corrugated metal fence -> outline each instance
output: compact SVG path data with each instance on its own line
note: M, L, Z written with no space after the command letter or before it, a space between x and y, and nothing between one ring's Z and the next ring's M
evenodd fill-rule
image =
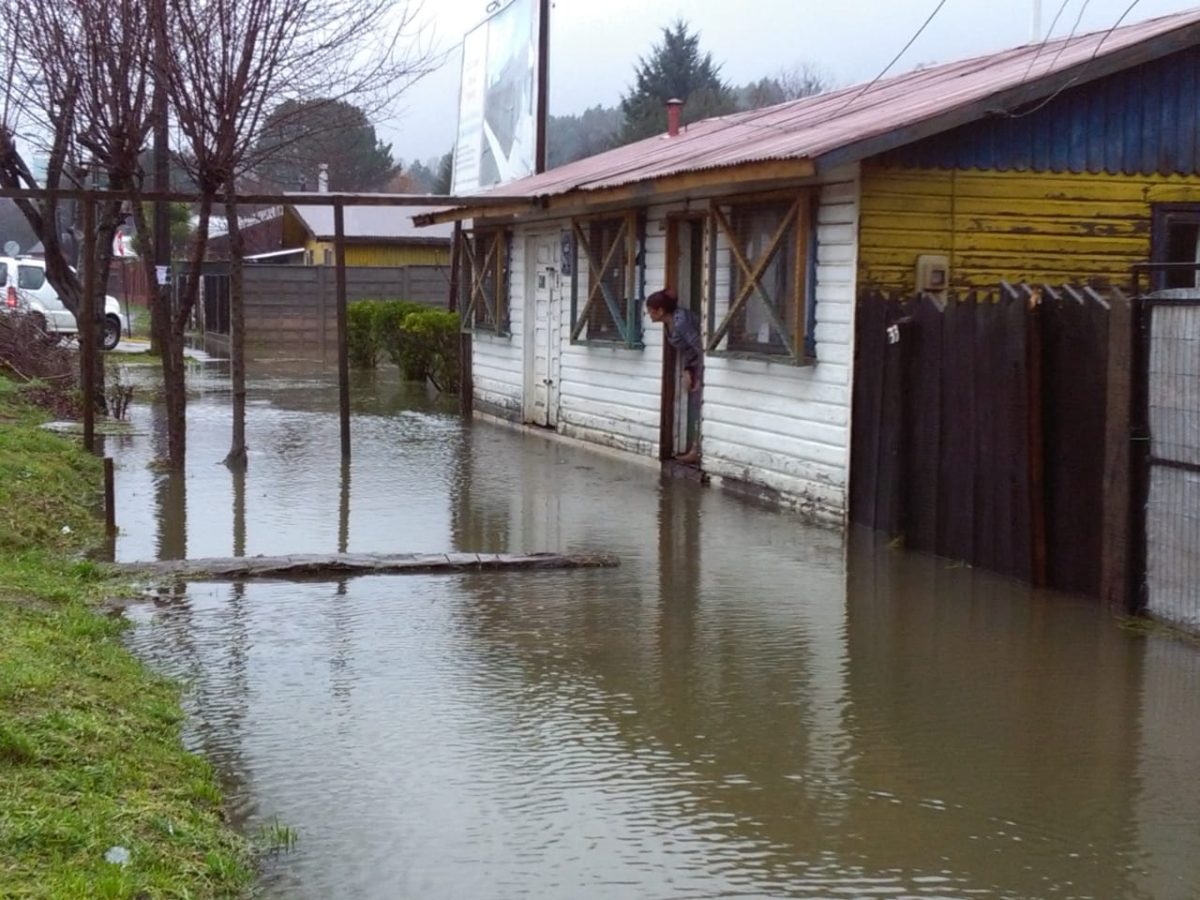
M1108 350L1109 301L1088 289L1004 286L992 292L975 292L946 300L864 294L858 300L852 449L851 520L902 537L906 547L958 559L1034 583L1094 596L1100 591Z

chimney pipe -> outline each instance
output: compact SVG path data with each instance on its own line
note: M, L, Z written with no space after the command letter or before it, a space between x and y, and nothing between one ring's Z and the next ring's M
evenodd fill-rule
M685 101L677 98L673 98L667 101L668 133L668 137L677 137L680 131L682 113L682 109Z
M329 190L329 178L328 173L329 167L328 163L320 163L318 167L318 192L326 194Z

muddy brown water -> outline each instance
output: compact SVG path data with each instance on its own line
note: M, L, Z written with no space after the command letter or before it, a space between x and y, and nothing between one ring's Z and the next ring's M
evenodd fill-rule
M623 559L617 571L359 578L340 584L193 584L184 592L131 608L130 647L157 669L186 680L187 742L218 766L236 822L250 832L279 819L299 832L297 847L266 866L262 890L267 898L707 898L711 897L1188 898L1200 896L1200 653L1186 642L1129 633L1088 602L1038 592L940 560L897 552L862 534L849 540L694 484L661 480L654 469L532 435L462 420L426 395L383 377L356 382L352 464L339 465L335 383L279 367L255 374L249 417L250 471L238 479L220 465L229 437L227 387L219 367L199 367L193 378L187 477L174 479L148 465L163 445L159 409L134 409L135 435L106 440L118 466L120 559L324 551L608 551Z

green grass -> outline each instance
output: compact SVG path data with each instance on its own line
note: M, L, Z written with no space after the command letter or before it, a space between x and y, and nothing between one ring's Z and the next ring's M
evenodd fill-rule
M144 350L130 351L108 351L104 354L106 362L113 363L136 365L161 365L159 354L152 354L148 348Z
M39 429L40 416L22 403L19 389L0 377L0 786L0 898L213 898L242 896L254 879L254 852L223 820L215 775L204 760L185 751L179 738L182 718L177 687L145 669L121 644L123 621L105 615L97 603L125 589L100 566L79 556L101 537L96 511L100 464L70 440ZM125 847L131 856L125 866L108 862L104 855L112 847Z

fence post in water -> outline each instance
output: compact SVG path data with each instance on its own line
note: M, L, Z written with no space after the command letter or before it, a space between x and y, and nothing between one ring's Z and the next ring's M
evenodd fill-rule
M468 418L473 411L472 344L472 337L466 322L460 322L459 377L460 413ZM455 222L451 261L451 269L448 307L449 311L458 311L463 252L462 243L464 239L461 222Z
M108 535L116 534L115 504L114 465L112 457L105 457L103 461L104 473L105 507L106 531Z
M1113 288L1109 319L1106 428L1104 453L1102 546L1100 591L1102 602L1114 610L1124 613L1133 611L1135 593L1132 587L1131 554L1138 517L1132 503L1131 480L1131 449L1135 375L1133 365L1136 331L1134 325L1134 301Z
M347 297L344 230L344 208L340 201L334 207L336 308L337 325L339 401L341 452L343 457L350 457L350 414L348 362Z

